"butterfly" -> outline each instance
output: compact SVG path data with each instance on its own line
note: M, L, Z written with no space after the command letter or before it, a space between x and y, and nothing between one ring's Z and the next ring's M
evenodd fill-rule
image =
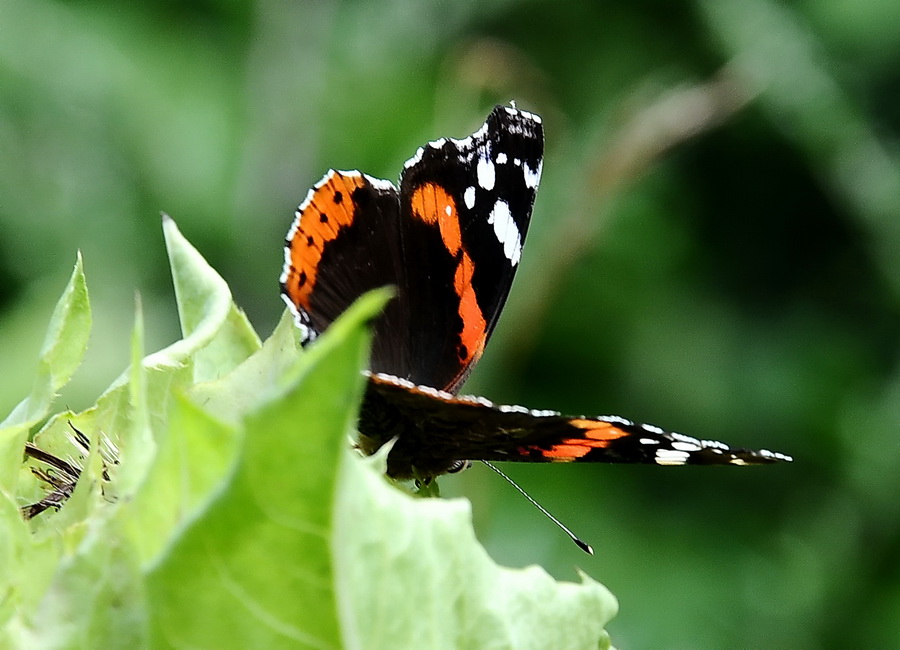
M398 186L357 171L328 171L301 202L286 238L280 291L300 330L302 345L311 344L352 302L371 289L392 284L398 292L376 324L366 389L359 417L359 449L370 455L394 439L387 461L387 474L393 478L425 480L464 468L471 461L650 463L660 465L753 465L792 460L789 456L772 451L734 448L715 440L703 440L614 416L573 417L550 411L495 404L482 397L458 395L459 389L484 352L510 290L521 256L542 171L543 127L540 117L512 106L496 106L479 129L465 139L440 138L419 148L403 167Z

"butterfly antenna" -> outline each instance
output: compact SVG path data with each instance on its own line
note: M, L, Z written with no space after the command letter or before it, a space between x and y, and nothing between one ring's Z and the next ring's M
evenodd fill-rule
M511 485L535 507L555 524L581 549L590 555L593 555L593 550L591 546L577 536L541 505L508 476L497 467L490 462L482 460L481 462L507 481Z

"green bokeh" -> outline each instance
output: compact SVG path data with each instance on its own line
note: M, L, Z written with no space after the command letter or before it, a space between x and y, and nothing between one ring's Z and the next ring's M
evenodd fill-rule
M892 645L900 631L900 583L898 299L900 284L900 105L900 4L886 0L775 3L770 0L713 0L690 2L269 2L121 3L0 0L0 346L4 362L0 407L5 416L30 389L44 326L80 248L91 292L94 325L88 358L62 399L75 410L87 407L122 370L129 355L135 290L141 292L148 350L175 341L179 330L158 213L166 210L224 278L262 336L272 330L283 311L277 293L282 241L294 208L327 168L357 168L391 179L419 144L440 136L463 136L479 125L493 103L513 100L545 117L547 147L544 174L522 267L491 346L468 388L496 399L575 413L614 413L730 443L769 447L794 455L794 465L738 470L565 466L507 468L528 490L594 546L598 555L587 559L496 477L479 468L441 485L471 498L482 539L501 564L539 564L567 579L578 564L616 593L622 609L608 629L620 647L807 647Z

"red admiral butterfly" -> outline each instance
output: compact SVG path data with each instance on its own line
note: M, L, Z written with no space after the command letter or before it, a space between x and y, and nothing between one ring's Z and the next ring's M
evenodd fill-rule
M505 302L519 262L542 169L543 129L539 116L511 107L497 106L475 134L460 140L442 138L421 147L405 165L398 185L354 171L330 171L308 192L286 237L284 270L280 279L282 295L300 328L303 345L315 340L356 298L372 288L393 284L399 291L375 326L369 377L359 421L359 448L369 455L396 437L387 460L390 477L426 479L463 468L472 459L491 461L750 465L792 460L789 456L765 450L733 449L718 441L702 440L614 416L567 417L555 412L494 404L484 398L455 395L481 356Z

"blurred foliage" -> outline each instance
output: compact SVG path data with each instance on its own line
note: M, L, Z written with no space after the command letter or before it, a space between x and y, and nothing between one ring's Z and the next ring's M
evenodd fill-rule
M159 210L167 211L229 283L259 332L270 331L282 312L277 290L282 241L294 207L327 168L358 168L389 179L425 140L471 133L494 103L513 99L544 116L548 152L526 253L503 320L468 389L495 399L578 413L613 413L737 444L769 447L795 455L794 465L740 471L622 467L509 467L511 474L598 550L589 560L485 469L475 469L443 485L472 497L482 538L501 564L540 563L563 578L578 564L618 595L622 611L608 628L619 647L773 647L891 646L900 631L900 481L898 477L900 228L900 4L892 0L696 0L692 2L349 2L155 2L0 0L0 339L6 379L0 389L4 414L30 389L34 356L58 290L81 248L92 293L94 329L87 361L63 399L74 409L86 407L121 370L128 351L134 291L141 292L151 349L175 340L178 330L159 227Z

